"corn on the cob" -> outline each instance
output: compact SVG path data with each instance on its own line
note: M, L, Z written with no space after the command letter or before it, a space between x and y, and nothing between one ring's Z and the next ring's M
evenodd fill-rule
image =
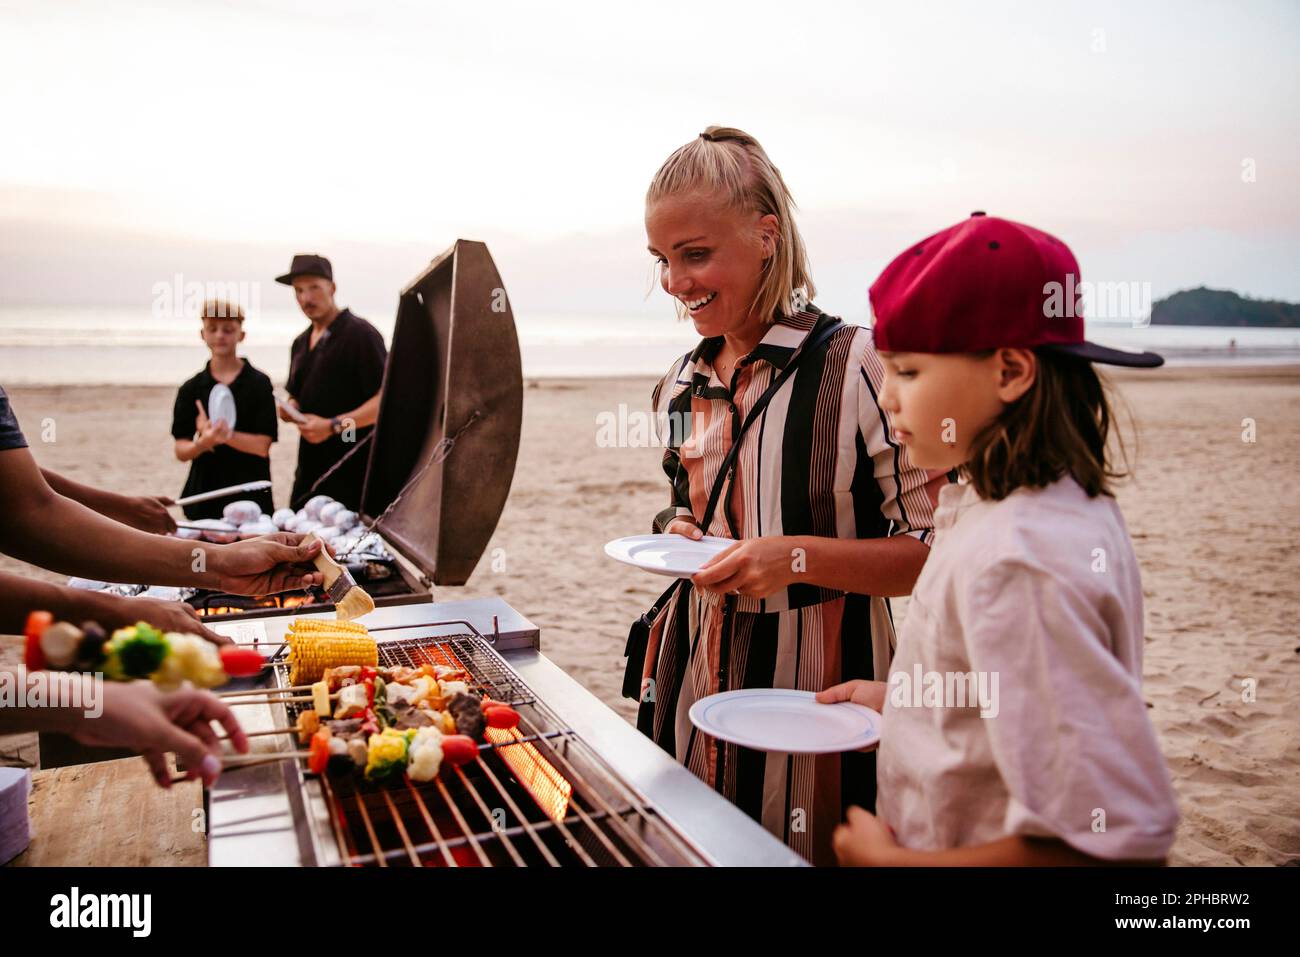
M288 636L289 647L288 658L290 667L289 682L294 685L313 683L321 679L326 668L348 665L366 665L374 667L378 664L377 645L368 634L339 629L329 630L308 629L304 631L291 630Z
M291 620L289 630L296 633L319 632L344 632L364 635L368 635L368 628L360 622L307 618Z

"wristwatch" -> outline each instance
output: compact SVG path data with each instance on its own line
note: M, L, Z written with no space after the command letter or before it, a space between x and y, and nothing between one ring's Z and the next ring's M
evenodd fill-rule
M342 432L343 427L341 417L335 416L330 420L332 433L337 435Z

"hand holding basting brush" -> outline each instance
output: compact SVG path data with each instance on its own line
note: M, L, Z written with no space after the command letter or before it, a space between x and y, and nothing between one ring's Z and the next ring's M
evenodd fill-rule
M338 620L350 620L364 616L375 609L374 601L363 589L358 586L348 570L339 564L329 553L322 540L322 547L313 560L317 568L324 577L324 587L328 598L334 603ZM302 544L307 545L321 540L313 531L304 536Z

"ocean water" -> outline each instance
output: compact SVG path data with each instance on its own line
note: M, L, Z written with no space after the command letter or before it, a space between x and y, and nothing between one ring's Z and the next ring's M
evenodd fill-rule
M0 385L77 384L177 385L201 368L207 357L197 322L190 318L156 317L147 310L0 306ZM691 325L672 318L516 315L525 377L533 378L661 375L671 361L699 341ZM1300 362L1300 329L1153 326L1142 328L1100 325L1089 328L1089 338L1115 348L1159 351L1171 365L1238 363L1269 364ZM307 325L299 312L263 313L248 318L241 353L279 384L287 377L289 344ZM392 316L366 315L391 341Z

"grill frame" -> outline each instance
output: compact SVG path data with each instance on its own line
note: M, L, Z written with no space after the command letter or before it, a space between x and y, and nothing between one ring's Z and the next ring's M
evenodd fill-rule
M437 619L465 619L496 639L493 647L533 691L565 720L637 794L644 795L662 817L704 852L709 864L716 866L805 867L809 864L732 803L704 783L544 654L540 628L498 595L379 608L366 619L372 631ZM204 794L203 818L208 836L208 859L210 867L310 866L329 863L328 846L315 840L292 762L282 760L235 769L221 775ZM292 614L251 620L213 623L213 628L235 640L277 647L287 634ZM270 706L240 708L239 719L247 731L265 731L281 725ZM276 751L287 736L271 735L254 739L255 752ZM266 671L260 679L242 680L237 688L269 687L272 679Z
M520 674L493 647L494 642L466 619L442 619L387 629L406 633L403 637L379 639L380 665L448 664L466 668L475 690L514 707L522 716L517 732L488 731L496 739L480 745L480 758L463 768L445 768L433 782L416 785L403 777L401 786L309 775L299 761L286 762L286 778L306 816L318 866L511 866L573 864L591 866L706 866L709 857L610 766L600 753L529 687ZM570 789L562 816L552 815L510 765L527 757L550 768ZM292 725L302 705L278 703L271 706L282 725ZM275 687L288 687L288 664L279 659L273 667ZM449 837L443 833L449 817L460 832ZM450 626L467 630L452 634L430 633Z

